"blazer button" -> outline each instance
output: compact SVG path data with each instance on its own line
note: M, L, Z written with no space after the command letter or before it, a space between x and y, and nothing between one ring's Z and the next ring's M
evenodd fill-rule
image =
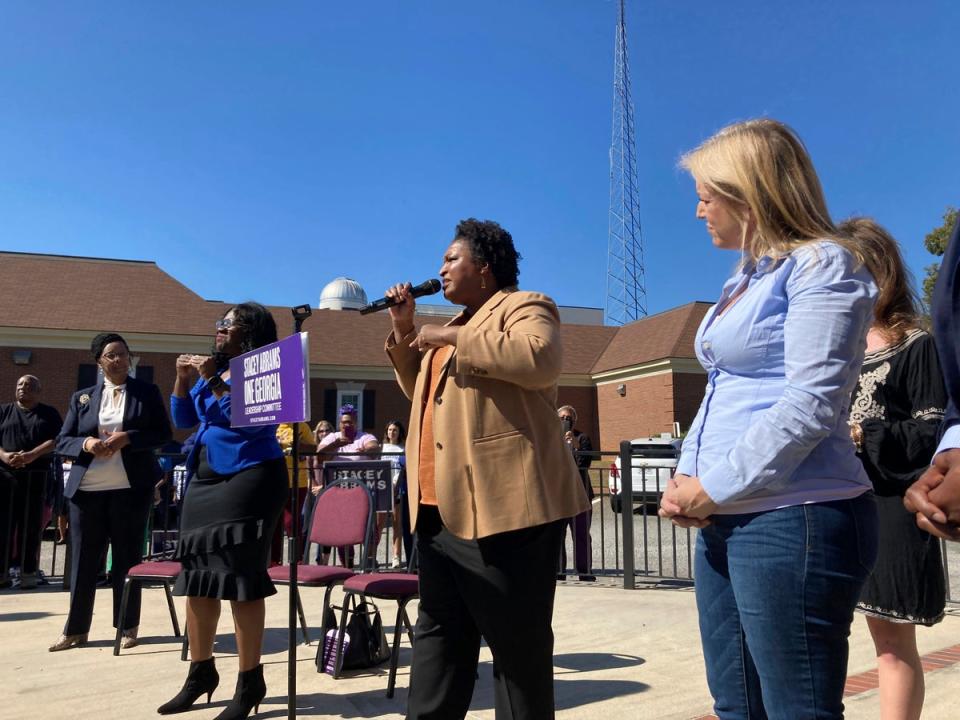
M438 450L442 450L443 448L442 443L438 442L436 443L436 447Z

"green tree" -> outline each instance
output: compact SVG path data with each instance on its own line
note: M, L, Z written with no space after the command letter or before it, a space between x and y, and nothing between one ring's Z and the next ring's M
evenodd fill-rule
M928 252L938 257L944 254L951 233L957 221L959 211L955 208L948 206L943 216L943 224L933 230L925 236L924 244ZM925 309L928 313L931 306L933 292L940 265L940 261L926 266L926 275L923 281L922 298Z

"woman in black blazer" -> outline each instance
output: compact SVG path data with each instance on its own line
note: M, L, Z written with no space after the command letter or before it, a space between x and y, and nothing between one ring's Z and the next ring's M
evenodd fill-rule
M120 601L127 571L141 560L147 518L159 472L154 450L168 442L172 435L162 396L157 386L128 377L130 366L129 349L125 340L117 333L103 333L94 338L90 348L104 376L96 385L80 390L72 396L56 450L62 455L74 459L64 492L69 505L70 535L72 551L70 608L63 634L48 650L59 651L86 644L91 623L98 574L108 542L112 545L113 625L122 622L124 647L132 647L136 642L140 610L139 587L132 586L125 619L119 618Z

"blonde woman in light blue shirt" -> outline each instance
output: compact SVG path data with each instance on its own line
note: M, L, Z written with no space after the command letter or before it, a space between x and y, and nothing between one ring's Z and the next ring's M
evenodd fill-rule
M681 165L693 175L698 195L697 218L704 219L714 247L741 252L741 262L697 331L696 352L708 375L704 399L684 442L675 477L663 498L661 514L682 526L699 526L695 564L698 607L708 682L719 718L842 718L850 623L861 587L876 558L877 518L870 482L856 456L847 425L849 401L862 362L876 289L855 242L838 233L829 215L815 170L802 142L788 126L766 118L730 125L682 158Z

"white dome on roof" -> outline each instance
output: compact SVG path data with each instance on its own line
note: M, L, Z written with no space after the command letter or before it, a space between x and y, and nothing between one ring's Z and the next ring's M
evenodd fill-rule
M357 281L345 277L338 277L326 285L320 294L319 309L343 310L358 310L368 304L366 293Z

